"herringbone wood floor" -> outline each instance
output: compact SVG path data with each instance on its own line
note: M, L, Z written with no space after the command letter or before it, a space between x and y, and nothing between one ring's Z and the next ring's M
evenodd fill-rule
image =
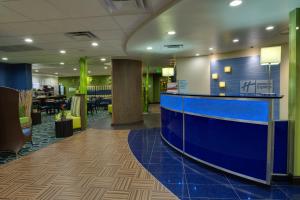
M159 200L171 200L177 198L162 185L141 166L131 153L127 141L128 131L99 130L89 129L83 133L66 139L5 165L0 166L0 200L6 199L23 200L31 199L50 200L50 199L61 200L93 199L116 200L130 199L135 200L146 200L150 199Z

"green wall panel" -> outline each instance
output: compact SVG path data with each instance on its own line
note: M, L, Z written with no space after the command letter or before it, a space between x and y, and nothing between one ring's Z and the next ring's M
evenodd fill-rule
M65 88L66 92L66 96L69 97L73 96L75 94L75 90L74 92L70 92L69 89L72 88L77 88L75 89L79 90L80 81L79 76L75 76L73 77L59 77L58 80L59 84L61 84L66 87ZM103 75L101 76L90 76L88 79L88 85L95 86L107 85L111 85L111 76L109 75Z

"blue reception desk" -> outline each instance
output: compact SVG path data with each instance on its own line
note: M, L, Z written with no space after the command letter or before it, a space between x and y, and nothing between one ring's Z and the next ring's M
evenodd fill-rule
M273 120L273 105L274 99L282 97L251 97L233 96L229 97L179 94L161 93L161 135L165 142L177 150L193 159L210 166L238 176L262 183L267 184L271 184L271 178L275 168L284 174L286 165L282 166L274 166L274 147L275 123ZM285 155L281 154L276 161L280 165L287 163ZM278 146L285 146L278 141ZM281 129L283 125L278 125Z

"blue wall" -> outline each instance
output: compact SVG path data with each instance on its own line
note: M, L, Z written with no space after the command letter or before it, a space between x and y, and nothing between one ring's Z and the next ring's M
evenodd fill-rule
M8 87L13 88L19 90L31 90L32 88L32 69L31 64L16 64L0 63L0 86Z
M218 73L219 77L219 80L214 80L210 77L211 84L210 89L212 95L219 95L220 93L224 93L227 95L240 95L240 80L268 80L268 67L260 65L260 56L253 56L251 57L246 57L234 58L212 61L211 64L211 74ZM276 65L271 67L271 75L273 82L273 91L276 95L280 95L280 65ZM278 119L279 115L279 103L277 100L275 103L275 119ZM232 66L232 73L224 73L224 66ZM219 88L219 81L226 81L226 88Z

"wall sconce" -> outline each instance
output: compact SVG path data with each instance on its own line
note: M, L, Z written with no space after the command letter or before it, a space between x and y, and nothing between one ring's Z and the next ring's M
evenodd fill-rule
M227 73L231 73L232 69L231 66L225 66L224 68L224 72Z
M218 78L218 74L217 73L213 73L212 75L212 79L215 80L219 79Z
M219 82L219 87L221 88L225 88L226 87L226 83L224 81L220 81L222 82Z

